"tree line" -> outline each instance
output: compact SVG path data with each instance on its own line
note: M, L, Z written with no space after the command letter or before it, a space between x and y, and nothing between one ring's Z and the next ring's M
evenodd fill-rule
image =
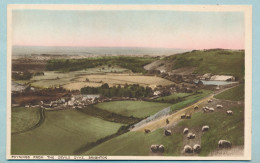
M125 85L121 87L120 85L111 87L106 83L98 87L85 87L81 88L81 94L99 94L103 96L104 97L126 97L135 98L148 97L152 95L152 90L150 87L146 87L140 86L137 84L131 85L125 84Z

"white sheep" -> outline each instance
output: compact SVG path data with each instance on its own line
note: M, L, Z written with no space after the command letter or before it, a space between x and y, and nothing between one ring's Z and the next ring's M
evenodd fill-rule
M209 126L206 125L202 127L202 132L208 131L209 130Z
M219 140L218 145L219 148L231 148L232 147L232 143L230 141L224 140Z
M165 136L170 136L172 134L171 130L165 130L164 133Z
M195 138L195 134L191 133L188 133L187 138L190 139L194 139Z
M211 112L214 112L214 108L209 108L210 113Z
M195 144L193 147L194 152L199 153L201 150L201 146L199 144Z
M184 128L183 133L183 134L187 134L189 130L187 129L189 128Z
M192 153L193 151L192 147L188 145L185 145L184 148L184 152L187 153Z
M225 113L227 113L227 115L233 115L233 111L229 110Z
M220 104L216 105L217 108L223 108L223 105L218 105Z

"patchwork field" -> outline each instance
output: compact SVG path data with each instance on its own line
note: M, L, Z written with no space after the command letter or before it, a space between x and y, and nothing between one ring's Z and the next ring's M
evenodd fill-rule
M171 105L172 104L164 103L149 102L141 101L113 101L115 102L110 102L100 103L96 105L95 106L95 107L122 115L127 116L131 116L139 118L144 118L150 115L152 115L161 110Z
M72 155L75 150L88 143L93 142L99 139L117 132L117 131L122 125L122 124L105 121L101 119L90 116L87 115L75 110L63 110L59 111L46 111L46 115L44 123L39 127L30 131L16 135L12 135L11 140L11 154L15 154L19 155L23 154L30 155ZM11 120L14 124L18 123L15 121L20 119L15 119L15 118Z
M138 84L143 86L147 86L154 87L160 85L165 86L170 85L175 83L173 82L159 77L153 76L147 76L131 74L117 74L107 73L109 74L105 74L89 75L82 76L79 78L75 80L79 82L83 82L90 83L88 82L95 83L106 83L110 86L123 85L127 83L128 84ZM86 81L87 78L87 82Z

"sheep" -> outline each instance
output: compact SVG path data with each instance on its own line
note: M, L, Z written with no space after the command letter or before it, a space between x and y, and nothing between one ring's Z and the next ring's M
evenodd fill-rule
M186 114L182 114L181 116L181 120L182 119L186 118Z
M214 112L214 108L209 108L209 112Z
M192 147L188 145L185 145L184 148L184 152L187 153L192 153L193 151Z
M191 119L191 114L187 115L186 114L186 119Z
M148 129L143 130L146 132L144 133L147 133L152 132Z
M208 131L209 130L209 126L203 126L202 128L202 132Z
M223 105L216 105L217 108L223 108Z
M151 145L150 149L151 149L152 152L158 152L159 145Z
M225 113L227 113L227 115L233 115L233 111L229 110Z
M232 143L230 141L224 140L219 140L218 145L219 148L231 148L232 147Z
M196 106L195 105L194 110L196 110L200 107Z
M194 139L195 138L195 134L191 133L190 132L187 136L188 139Z
M164 130L164 135L166 136L170 136L172 134L171 130Z
M152 152L157 153L155 152L159 152L163 153L165 149L164 146L165 145L160 144L162 145L154 144L156 145L151 145L150 148Z
M194 152L199 153L201 150L201 146L199 144L195 144L193 147Z
M159 152L163 153L165 149L164 146L165 145L159 145L158 150Z
M184 128L183 133L183 134L187 134L189 132L188 128Z
M209 98L208 103L211 103L212 101L212 99L210 99Z
M203 108L203 112L206 113L208 110L205 108Z

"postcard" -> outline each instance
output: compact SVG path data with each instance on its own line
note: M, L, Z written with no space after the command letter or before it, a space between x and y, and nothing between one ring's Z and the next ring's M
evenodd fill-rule
M251 160L252 68L252 8L248 5L61 5L11 4L7 6L7 109L7 159L18 160L247 160Z

